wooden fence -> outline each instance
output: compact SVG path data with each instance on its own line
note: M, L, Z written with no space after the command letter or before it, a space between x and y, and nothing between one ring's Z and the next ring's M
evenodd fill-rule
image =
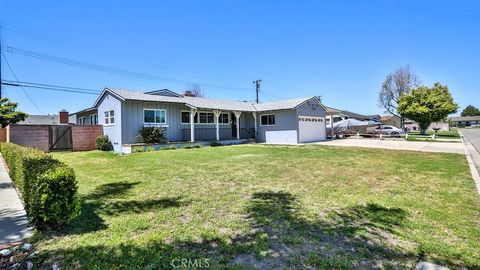
M5 128L5 141L25 146L37 148L47 152L56 150L81 151L91 150L95 149L95 140L98 136L103 134L103 126L99 125L15 125L10 125ZM1 138L1 130L0 132L0 140Z

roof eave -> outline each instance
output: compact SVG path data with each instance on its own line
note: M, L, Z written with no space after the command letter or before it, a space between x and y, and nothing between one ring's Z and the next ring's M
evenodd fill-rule
M117 98L123 101L125 101L125 99L123 97L116 93L112 90L108 88L105 88L94 103L94 104L92 108L97 108L100 101L107 92L111 94Z

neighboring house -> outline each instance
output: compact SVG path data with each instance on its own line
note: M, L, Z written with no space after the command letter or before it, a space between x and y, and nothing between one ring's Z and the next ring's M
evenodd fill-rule
M380 118L380 122L381 124L394 126L398 128L400 128L401 124L400 117L395 116L391 115L387 115L385 116L381 116Z
M395 127L400 128L400 117L396 116L382 116L379 121L383 124L395 126ZM449 124L446 122L434 122L428 127L427 131L448 131L449 129ZM420 129L418 123L414 121L409 119L405 119L404 122L404 127L410 131L419 131Z
M375 121L379 121L380 117L379 115L365 115L352 112L345 110L337 109L330 107L326 107L327 113L328 115L326 119L326 124L329 126L333 118L333 123L343 120L348 119L355 119L361 121L368 121L370 120Z
M472 126L473 127L480 126L480 116L460 116L458 117L451 117L449 120L449 121L453 126L460 127L468 127Z
M89 115L98 115L98 124L103 125L104 134L109 136L115 151L122 152L122 146L139 142L139 132L142 127L151 126L164 128L168 141L200 141L246 139L256 138L258 142L279 143L296 143L326 140L325 120L326 110L317 97L312 97L264 103L258 103L224 100L196 97L188 92L182 95L165 89L148 92L140 92L106 88L97 99L93 107L71 115L76 117L76 124L85 124L89 120L78 120Z
M69 117L69 122L73 124L80 125L97 125L98 123L98 117L97 108L88 108L78 112L70 114Z
M68 124L68 112L64 110L61 110L58 115L30 115L23 121L18 122L16 125L51 125Z

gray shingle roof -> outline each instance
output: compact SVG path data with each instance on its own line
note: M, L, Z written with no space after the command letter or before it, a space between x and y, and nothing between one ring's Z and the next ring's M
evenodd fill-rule
M196 97L174 97L157 95L147 94L143 92L111 88L105 89L124 100L154 101L161 102L181 103L191 107L197 108L239 111L247 111L251 112L258 111L266 111L288 109L292 109L305 102L316 97L311 97L295 99L261 103L257 104L257 103L237 101Z
M57 115L30 115L23 121L21 121L16 124L23 125L50 125L59 124L59 116Z
M313 98L315 97L307 97L305 98L300 98L296 99L284 100L270 102L255 104L252 105L256 107L257 111L268 111L275 110L288 109L292 109Z

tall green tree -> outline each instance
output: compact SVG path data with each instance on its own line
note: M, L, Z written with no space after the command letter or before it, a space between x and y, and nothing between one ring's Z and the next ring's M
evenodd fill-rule
M437 82L431 87L422 86L415 89L409 94L405 94L400 97L399 104L397 109L401 116L416 121L419 125L421 134L425 134L425 132L431 123L443 120L450 114L455 113L458 109L458 104L455 103L449 91L447 86L444 86Z
M469 105L462 111L461 116L480 116L480 110L474 106L470 105Z
M9 101L9 99L7 98L1 98L0 101L0 125L1 127L5 127L9 125L10 124L14 124L24 120L28 116L26 113L20 112L16 110L18 105L16 102Z

